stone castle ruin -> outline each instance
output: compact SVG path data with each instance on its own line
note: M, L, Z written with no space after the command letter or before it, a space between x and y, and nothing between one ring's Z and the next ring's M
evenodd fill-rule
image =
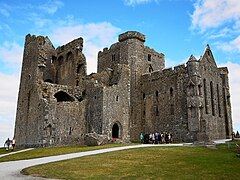
M230 137L232 132L232 126L228 71L226 67L218 68L208 45L198 61L192 54L187 63L173 68L165 68L165 60L164 55L144 45L145 36L138 32L130 31L120 34L117 42L99 52L97 72L87 75L86 70L86 59L82 51L83 47L83 39L79 38L55 49L48 37L30 35L26 36L19 93L15 129L15 136L18 147L42 147L81 144L85 143L85 135L94 132L98 134L105 135L110 139L117 138L128 141L138 140L140 133L151 133L155 131L172 131L175 140L184 142L203 141L209 141L215 139L224 139Z

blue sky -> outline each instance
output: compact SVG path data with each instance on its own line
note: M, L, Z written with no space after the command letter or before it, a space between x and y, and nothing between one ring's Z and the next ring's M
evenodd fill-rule
M166 55L166 67L174 66L186 62L190 55L194 54L198 59L203 52L207 44L209 43L218 66L228 66L230 73L230 85L234 130L240 130L240 96L238 91L240 88L240 27L240 0L100 0L75 1L57 0L37 0L39 1L22 0L6 1L0 0L0 106L0 142L2 142L8 137L12 138L14 126L16 106L23 50L25 36L29 33L31 34L48 36L55 46L61 45L81 36L84 38L84 52L87 59L88 73L96 72L97 56L97 52L105 47L109 47L112 43L117 41L118 35L126 31L133 30L138 31L146 35L147 40L145 44Z

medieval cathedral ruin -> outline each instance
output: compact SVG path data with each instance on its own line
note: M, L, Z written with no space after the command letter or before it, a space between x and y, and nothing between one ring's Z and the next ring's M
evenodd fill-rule
M144 45L146 39L143 34L133 31L129 31L120 35L117 42L99 52L97 72L87 75L86 70L86 58L82 52L83 46L83 39L79 38L55 49L48 37L30 35L26 36L18 101L15 129L16 142L18 147L39 147L84 144L86 134L92 132L107 135L109 139L116 138L129 141L138 140L140 133L151 133L157 131L171 131L175 141L191 142L196 141L209 141L215 139L224 139L230 137L232 130L232 126L230 96L227 67L218 68L208 44L200 59L196 59L192 54L186 63L172 68L165 68L165 60L164 55Z

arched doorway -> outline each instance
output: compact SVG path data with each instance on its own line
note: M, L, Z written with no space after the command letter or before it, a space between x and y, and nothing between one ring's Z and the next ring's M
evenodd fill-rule
M112 138L119 138L119 127L117 123L115 123L112 128Z

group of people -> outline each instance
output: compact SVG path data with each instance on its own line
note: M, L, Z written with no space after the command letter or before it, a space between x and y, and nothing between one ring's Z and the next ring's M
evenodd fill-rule
M158 132L152 133L143 135L141 132L140 137L140 142L146 144L151 144L149 143L156 144L162 144L167 143L165 144L172 143L173 143L173 137L172 132L169 132L165 131L160 133Z
M4 146L6 148L6 152L7 151L11 149L13 151L15 148L16 141L14 137L11 141L9 138L5 141Z

